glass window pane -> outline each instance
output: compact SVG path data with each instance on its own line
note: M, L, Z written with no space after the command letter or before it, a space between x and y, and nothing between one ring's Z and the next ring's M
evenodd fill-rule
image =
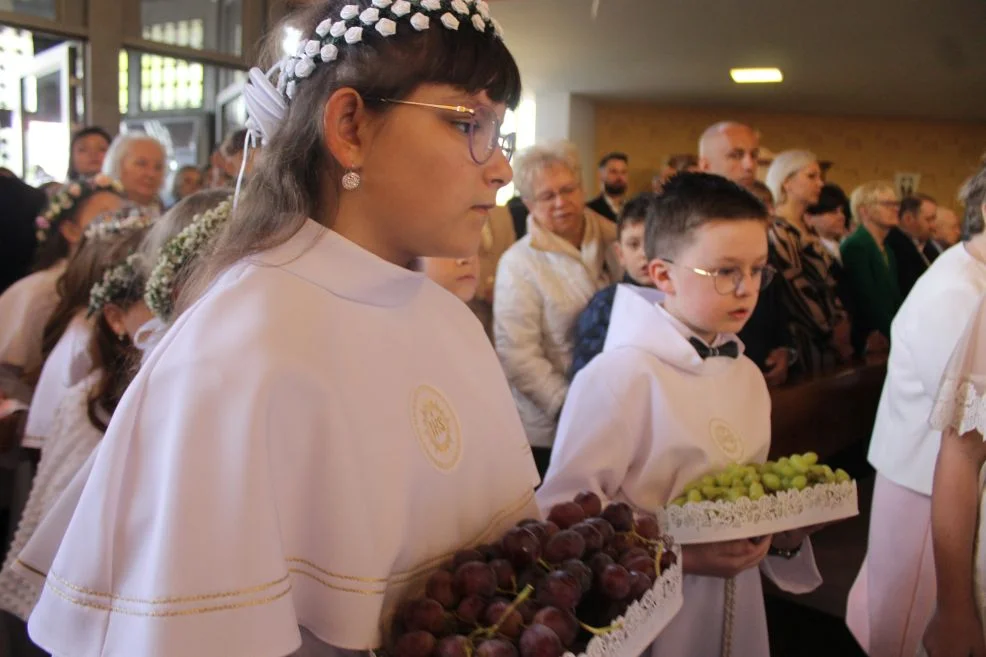
M56 16L55 0L13 0L11 3L0 2L0 6L5 9L18 13L22 13L54 20Z
M174 0L141 0L141 12L142 32L147 39L173 45L181 45L202 50L209 50L236 55L241 55L242 9L243 0L202 0L195 2L178 2Z

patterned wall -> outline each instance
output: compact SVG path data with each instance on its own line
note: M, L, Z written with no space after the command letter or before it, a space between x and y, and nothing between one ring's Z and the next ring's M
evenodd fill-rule
M596 106L596 141L597 157L611 150L624 150L631 157L631 186L636 192L647 188L652 177L670 153L696 153L698 137L707 126L719 120L732 119L746 123L761 131L763 145L776 153L789 148L806 148L834 164L828 178L850 192L857 184L874 179L893 180L895 171L921 173L920 190L952 206L959 186L975 170L980 158L986 151L986 122L971 123L768 113L755 111L674 108L647 104L598 102Z

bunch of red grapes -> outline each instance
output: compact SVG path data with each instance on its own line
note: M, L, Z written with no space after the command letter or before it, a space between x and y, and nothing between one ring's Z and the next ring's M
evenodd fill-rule
M573 501L553 506L546 521L523 520L496 543L462 551L428 578L425 596L405 602L396 616L391 657L560 657L569 651L579 655L594 635L611 631L610 624L653 587L655 579L675 562L675 554L664 549L657 521L651 516L635 516L629 504L615 502L603 509L598 495L582 492Z

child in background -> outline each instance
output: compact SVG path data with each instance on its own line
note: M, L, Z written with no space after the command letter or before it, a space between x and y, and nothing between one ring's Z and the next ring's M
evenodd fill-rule
M122 188L118 183L103 175L98 175L91 180L70 183L57 192L43 215L37 218L38 259L35 272L12 285L0 297L0 365L17 375L32 374L36 377L43 362L42 347L44 328L58 302L57 281L65 270L67 259L76 251L88 225L99 215L117 210L123 205Z
M465 303L472 301L476 293L480 268L478 255L462 259L422 257L422 270L428 278L450 292Z
M649 193L642 193L626 203L622 211L617 225L618 235L616 251L621 266L625 272L622 284L652 287L644 245L644 230L648 211L653 205L656 195ZM596 293L578 317L575 324L575 334L572 366L570 370L570 380L590 361L603 350L618 284L613 284Z
M626 286L618 288L605 348L574 380L563 411L549 471L537 496L542 510L588 489L605 499L627 502L641 512L653 512L680 494L687 482L733 463L763 463L770 446L770 399L762 372L743 354L743 346L736 336L752 312L761 289L773 276L768 260L767 215L762 204L741 187L721 177L702 173L681 173L669 180L647 219L646 242L649 273L658 290ZM683 553L685 606L653 644L654 654L693 657L727 654L745 657L764 657L770 653L758 566L785 591L806 592L821 584L805 531L758 539L685 546Z

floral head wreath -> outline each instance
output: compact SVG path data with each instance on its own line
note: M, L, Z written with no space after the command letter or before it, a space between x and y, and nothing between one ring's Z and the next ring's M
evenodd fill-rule
M110 191L122 196L125 193L121 183L103 174L99 174L89 180L75 182L62 186L52 199L44 213L35 219L36 236L39 243L46 241L51 233L63 219L75 209L80 203L96 193L103 191Z
M140 254L131 254L125 260L106 270L100 282L96 283L91 289L88 307L87 317L90 317L101 311L106 304L116 302L125 297L133 290L139 287L141 275Z
M127 232L146 228L155 220L139 207L131 206L118 211L106 214L90 223L86 229L84 235L87 240L101 240Z
M255 140L267 140L283 119L299 84L311 76L317 67L335 62L344 48L355 47L362 43L367 34L387 38L397 35L399 23L406 22L417 32L428 30L434 24L448 30L473 29L481 33L490 33L502 40L502 31L498 22L492 17L486 0L373 0L365 10L356 4L346 4L336 17L329 16L317 26L313 35L301 42L295 55L283 59L266 73L257 68L252 68L243 94L249 117L246 124L248 131L244 146L247 150ZM276 87L269 81L276 73L280 73ZM237 197L243 174L242 168L237 184Z
M232 211L232 203L228 199L210 210L195 216L191 223L165 244L146 284L144 299L149 309L161 320L169 321L173 310L173 295L175 280L180 271L206 248L221 228L228 220Z

